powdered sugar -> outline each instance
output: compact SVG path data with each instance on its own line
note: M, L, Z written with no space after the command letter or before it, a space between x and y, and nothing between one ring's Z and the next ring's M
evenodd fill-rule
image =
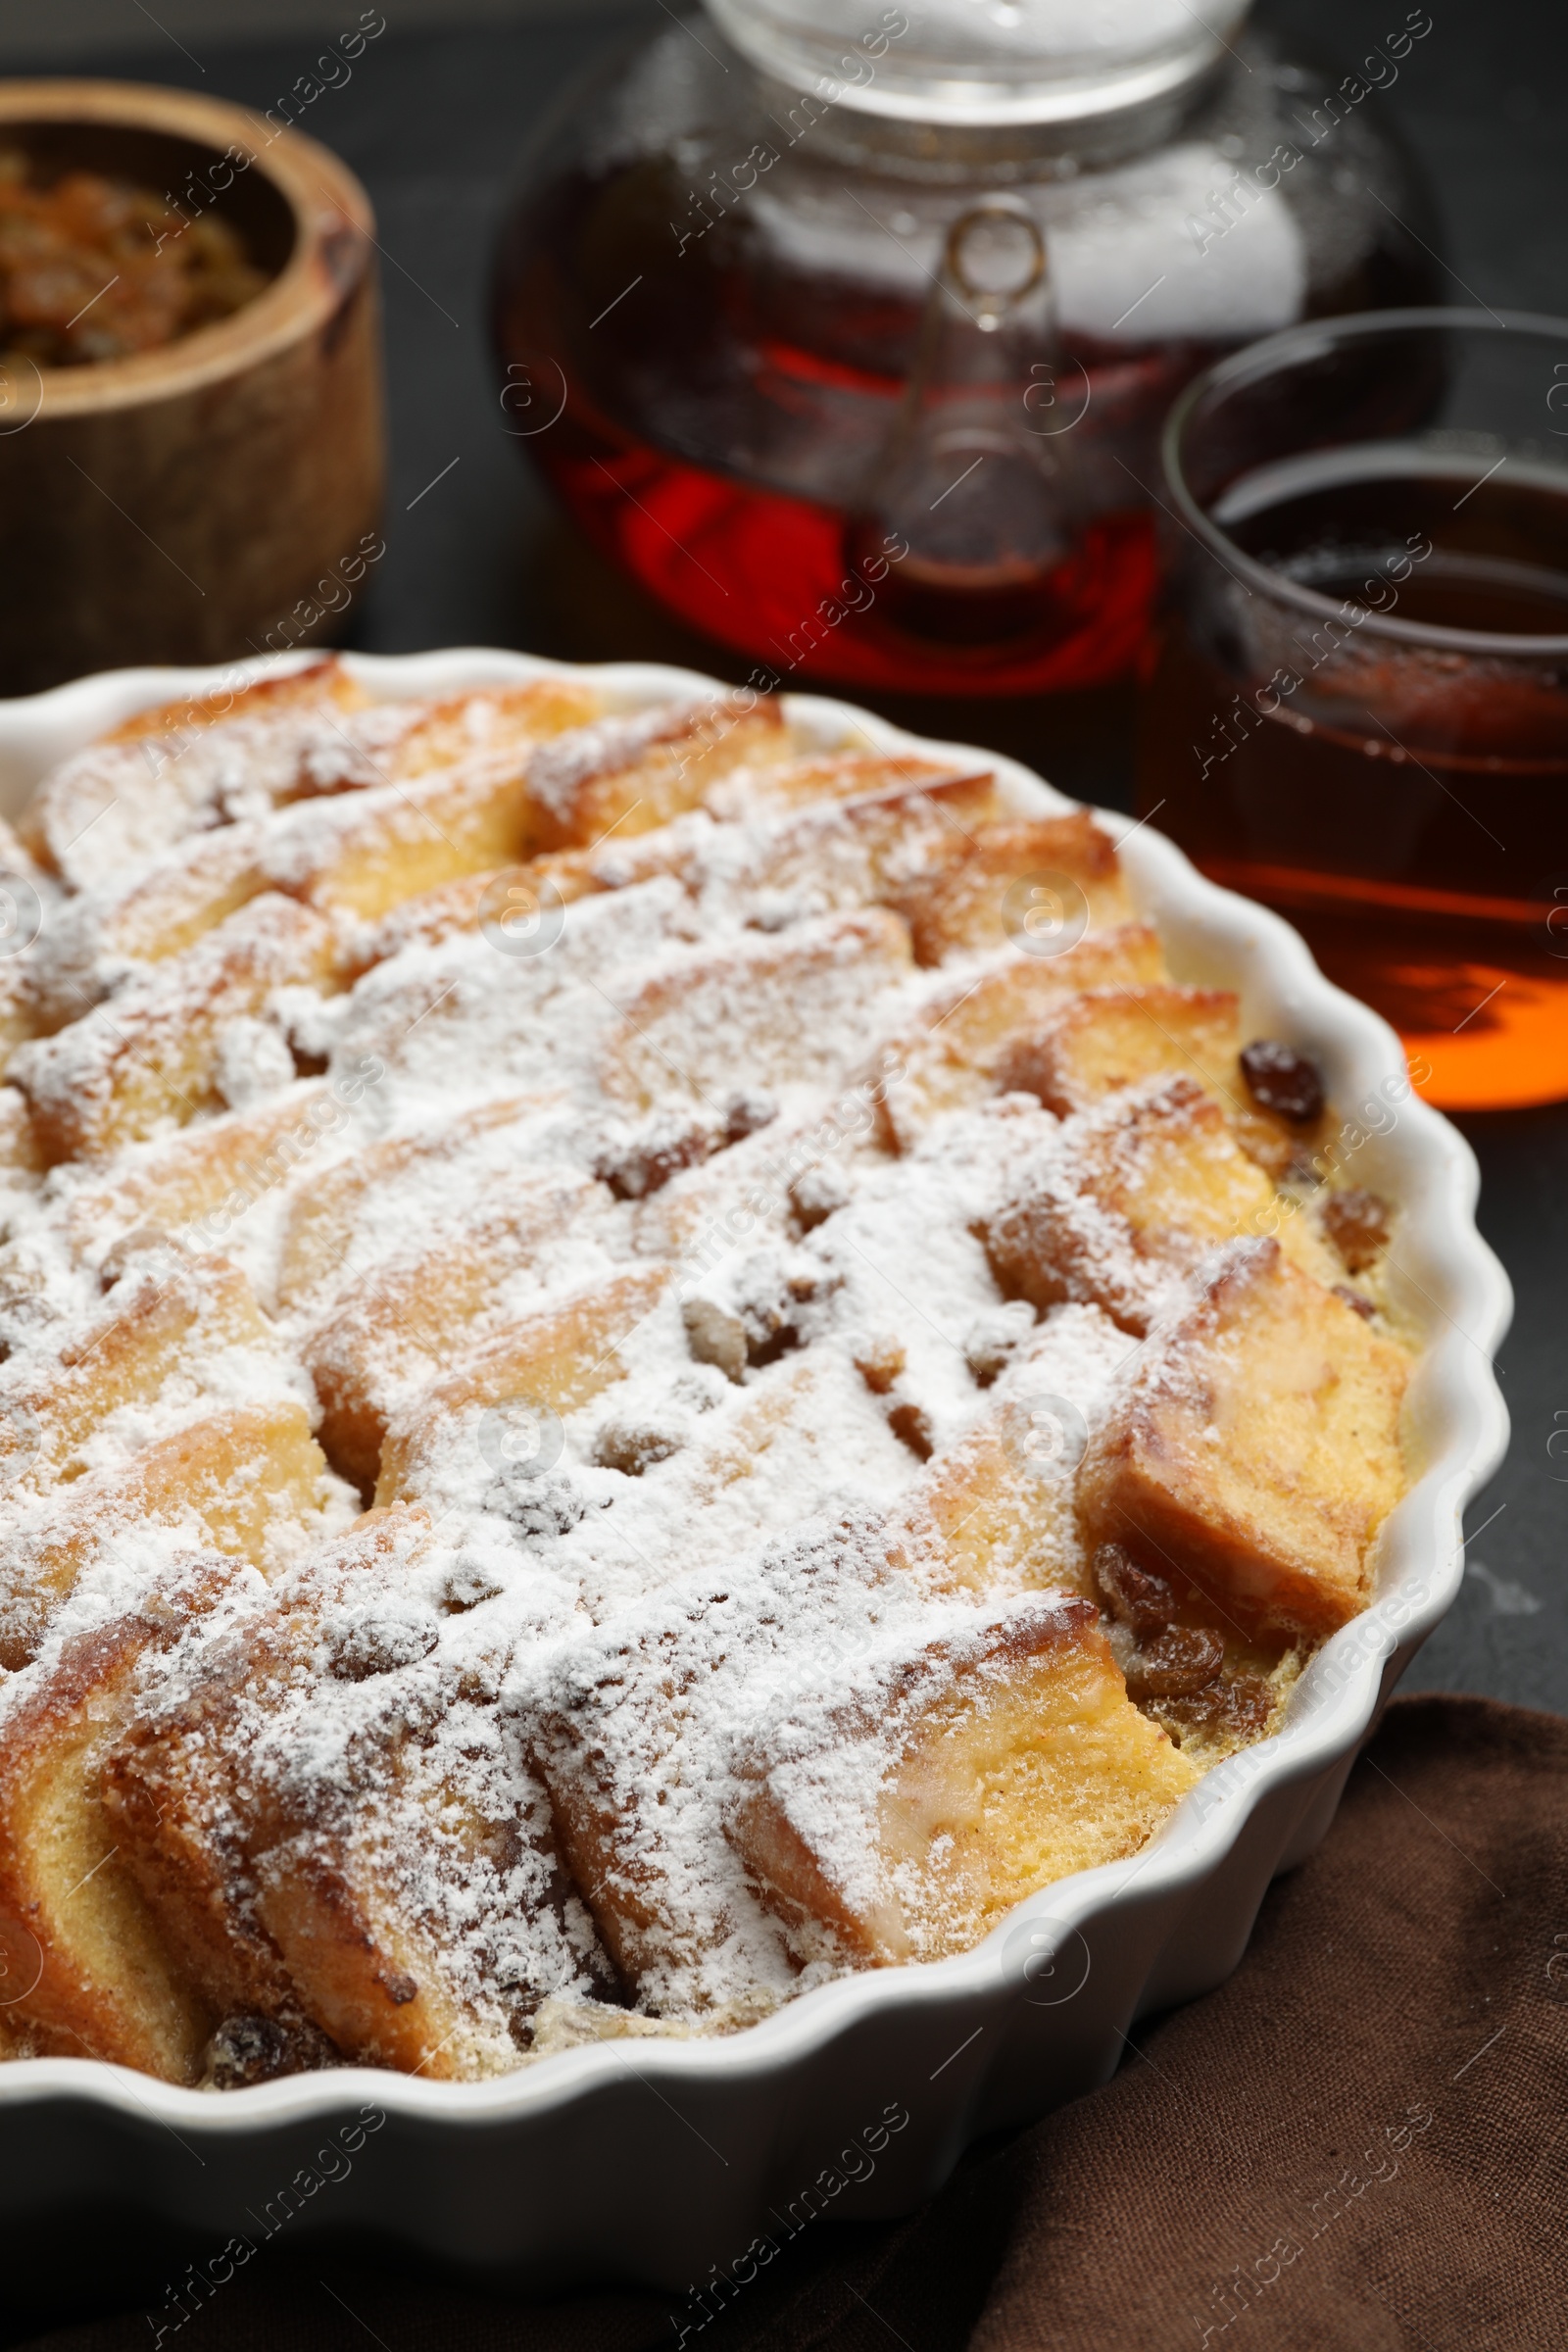
M878 1818L879 1806L912 1727L949 1699L960 1674L985 1670L987 1651L998 1632L1011 1630L1021 1618L1018 1602L963 1614L933 1607L878 1627L872 1637L827 1657L812 1656L811 1672L760 1698L760 1711L744 1732L745 1778L728 1798L730 1821L744 1801L748 1782L766 1780L773 1800L847 1908L865 1917L888 1907ZM1021 1613L1037 1625L1067 1628L1073 1623L1073 1601L1048 1599L1025 1602ZM808 1931L808 1945L822 1940Z
M630 1607L596 1638L575 1642L535 1674L515 1670L510 1703L521 1740L538 1754L582 1874L634 1888L644 1923L627 1945L655 2008L702 2009L749 1984L785 1988L795 1974L780 1930L759 1904L722 1832L733 1790L732 1752L777 1688L868 1642L889 1622L913 1626L920 1614L909 1586L891 1569L877 1518L852 1506L836 1517L822 1516L716 1579L695 1574Z
M58 768L41 789L39 806L45 834L58 868L75 889L114 884L190 832L265 811L298 788L304 760L334 738L319 710L306 707L232 718L222 723L89 747Z
M700 712L714 706L693 703L602 719L571 731L568 735L540 747L531 757L528 774L530 792L562 822L570 817L573 795L588 778L627 768L656 744L675 740Z

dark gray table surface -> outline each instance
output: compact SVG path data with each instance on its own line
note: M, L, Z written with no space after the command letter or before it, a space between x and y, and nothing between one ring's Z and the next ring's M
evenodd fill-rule
M364 56L352 81L313 107L307 128L339 151L366 179L380 219L393 440L387 548L350 641L377 652L465 643L514 646L573 659L662 658L734 675L736 659L685 634L612 575L563 527L504 432L488 347L486 277L492 236L531 128L606 47L662 22L658 2L525 26L398 34L395 0L388 0L389 30ZM1568 1288L1568 1106L1555 1110L1461 1119L1484 1171L1480 1222L1513 1277L1518 1312L1499 1366L1514 1424L1509 1459L1469 1514L1479 1539L1459 1603L1416 1663L1407 1687L1477 1690L1568 1713L1568 1461L1547 1453L1553 1430L1568 1430L1568 1352L1559 1328ZM1568 312L1568 158L1560 129L1568 74L1568 15L1555 0L1431 0L1435 27L1377 105L1427 169L1454 275L1451 299ZM1018 708L898 709L907 722L1014 751L1066 788L1109 805L1129 805L1129 697L1116 692ZM318 45L302 35L259 45L74 58L62 67L183 84L266 108L310 66ZM1404 21L1402 0L1262 0L1258 16L1302 48L1351 67L1363 49Z

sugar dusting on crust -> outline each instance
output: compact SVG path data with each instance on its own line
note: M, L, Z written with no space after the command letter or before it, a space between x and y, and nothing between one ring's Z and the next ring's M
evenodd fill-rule
M192 831L266 812L298 790L305 761L329 760L340 723L310 705L239 717L212 726L89 746L58 767L39 790L49 847L61 874L75 888L122 885L127 874Z
M760 1711L745 1734L746 1781L727 1795L731 1817L751 1782L766 1779L776 1804L853 1911L870 1915L886 1902L885 1866L879 1851L877 1822L880 1803L907 1740L923 1720L940 1711L966 1673L984 1680L995 1638L1026 1624L1037 1640L1042 1628L1070 1632L1087 1613L1084 1601L1068 1595L1047 1595L965 1611L927 1607L907 1621L877 1628L871 1640L812 1658L810 1674L769 1693L759 1692Z
M528 772L529 789L539 804L561 822L569 818L574 794L587 779L627 769L654 747L677 742L707 716L721 727L726 705L702 699L633 713L604 717L543 745L530 758Z
M777 1925L760 1907L722 1830L734 1789L734 1756L778 1690L832 1671L834 1661L868 1648L890 1625L916 1633L926 1617L913 1588L890 1563L887 1532L876 1514L850 1502L713 1574L689 1573L629 1606L593 1637L578 1639L537 1666L514 1669L511 1702L518 1733L570 1811L576 1789L588 1788L592 1810L617 1825L606 1840L604 1876L657 1922L641 1991L656 2011L699 2012L755 1985L777 1991L789 1988L797 1973Z

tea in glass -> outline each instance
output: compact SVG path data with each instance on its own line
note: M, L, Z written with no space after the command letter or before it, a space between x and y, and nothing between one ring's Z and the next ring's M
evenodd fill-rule
M1141 704L1139 803L1211 876L1277 908L1302 931L1328 975L1386 1014L1403 1036L1421 1091L1447 1108L1494 1108L1568 1098L1568 322L1418 310L1298 328L1232 358L1192 386L1170 419L1164 451L1171 551L1166 608Z

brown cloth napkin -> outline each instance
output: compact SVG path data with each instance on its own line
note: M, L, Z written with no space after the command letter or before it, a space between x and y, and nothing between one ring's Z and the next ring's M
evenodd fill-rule
M1244 1963L1218 1992L1141 2031L1114 2082L1026 2132L973 2153L933 2205L899 2225L829 2222L803 2235L710 2326L685 2339L693 2352L1553 2352L1568 2339L1568 1722L1481 1700L1425 1697L1396 1701L1354 1772L1336 1824L1318 1854L1269 1892ZM634 2352L676 2344L681 2320L662 2297L612 2293L548 2305L511 2304L325 2255L293 2264L281 2253L249 2271L181 2331L180 2352ZM57 2352L145 2352L152 2338L141 2310L35 2339Z

